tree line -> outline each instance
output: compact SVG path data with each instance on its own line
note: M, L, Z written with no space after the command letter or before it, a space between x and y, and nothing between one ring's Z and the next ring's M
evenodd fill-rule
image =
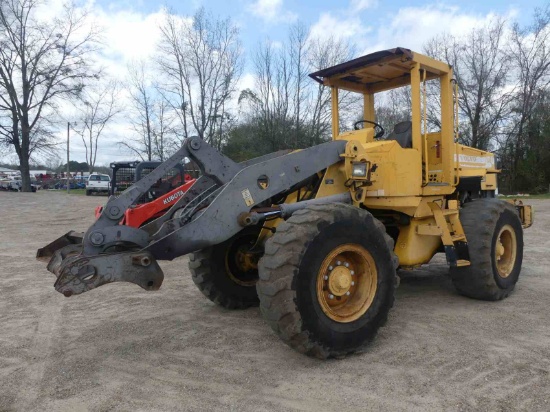
M28 172L32 158L52 158L58 147L55 135L63 125L82 139L90 172L96 167L97 154L110 125L122 131L117 143L121 149L143 160L164 160L190 136L197 135L235 160L239 161L278 150L308 147L331 139L330 91L307 77L309 73L357 57L357 47L353 42L336 38L317 38L301 23L291 25L282 44L264 39L245 57L238 27L230 18L216 16L202 7L189 17L166 11L160 25L160 39L155 53L146 59L129 63L125 79L112 79L96 60L105 44L101 29L94 25L89 10L67 3L59 16L44 21L38 12L41 0L0 0L0 145L17 154L24 187L31 188ZM459 90L460 139L462 143L497 153L502 169L499 186L506 191L546 192L550 181L550 90L550 8L536 9L531 23L525 26L496 17L460 36L438 35L426 43L422 52L452 65ZM406 89L387 92L376 101L377 121L390 130L394 124L410 117L410 98ZM361 102L353 94L340 93L341 130L345 130L362 117ZM437 102L430 98L428 119L432 130L439 127ZM69 125L60 115L68 106L76 113ZM245 65L252 80L247 88L241 87Z

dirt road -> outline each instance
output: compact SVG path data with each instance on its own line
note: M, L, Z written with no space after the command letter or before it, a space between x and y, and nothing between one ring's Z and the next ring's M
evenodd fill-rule
M67 299L53 289L54 277L34 257L36 249L71 229L84 230L92 222L93 207L107 198L41 192L32 194L0 193L0 399L0 411L73 411L232 410L236 411L347 410L509 410L550 411L550 236L550 201L530 201L536 208L536 226L526 231L524 268L515 292L507 299L498 303L479 302L455 294L441 259L424 270L408 273L398 290L396 304L388 322L367 353L340 360L320 361L300 355L281 343L261 319L258 309L227 311L215 306L198 292L190 279L186 258L162 264L166 282L158 292L146 292L132 284L113 284Z

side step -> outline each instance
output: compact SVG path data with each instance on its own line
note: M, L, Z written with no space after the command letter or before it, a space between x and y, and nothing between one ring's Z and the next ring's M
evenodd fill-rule
M442 239L446 256L447 262L451 267L464 267L470 265L470 259L467 241L461 224L459 218L458 201L448 201L449 205L449 209L442 209L437 203L433 202L428 203L434 217Z

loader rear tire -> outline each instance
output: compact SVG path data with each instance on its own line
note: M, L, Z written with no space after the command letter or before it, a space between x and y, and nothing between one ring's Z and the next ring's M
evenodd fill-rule
M248 267L239 262L239 256L256 243L260 230L255 227L250 227L243 230L225 242L198 251L190 255L189 265L193 281L206 297L218 305L228 309L244 309L254 306L258 306L259 302L255 286L258 278L257 266L253 268L248 261Z
M288 345L299 352L319 358L340 357L361 350L374 338L379 328L385 324L389 311L393 305L397 282L396 269L399 263L393 252L394 241L386 234L384 225L366 211L346 204L311 205L294 213L288 220L277 227L277 232L266 242L265 253L260 261L257 287L262 315L278 336Z
M451 268L450 273L454 286L460 294L471 298L492 301L504 299L512 292L518 280L521 269L523 254L523 231L520 219L513 205L496 199L478 199L464 205L460 213L460 218L468 243L471 266Z

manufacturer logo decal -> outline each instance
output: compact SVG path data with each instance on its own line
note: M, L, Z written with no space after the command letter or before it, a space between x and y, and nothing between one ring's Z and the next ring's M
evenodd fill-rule
M184 192L180 190L180 191L177 192L171 195L163 200L163 204L167 204L183 196L184 194Z

